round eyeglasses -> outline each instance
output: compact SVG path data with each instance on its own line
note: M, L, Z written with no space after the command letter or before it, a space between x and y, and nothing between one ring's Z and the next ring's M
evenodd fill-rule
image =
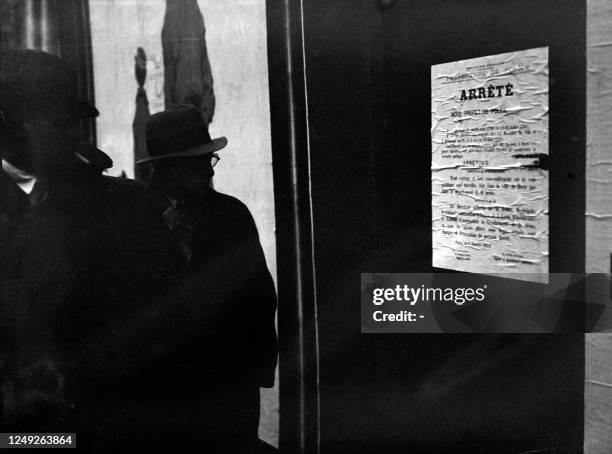
M211 167L215 167L220 160L221 159L217 153L212 153L210 159L210 163Z

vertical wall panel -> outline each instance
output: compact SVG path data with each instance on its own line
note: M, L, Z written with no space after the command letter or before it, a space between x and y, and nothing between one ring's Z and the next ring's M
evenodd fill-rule
M605 273L609 276L612 257L612 53L612 3L606 0L588 0L587 5L587 123L586 187L587 194L586 203L586 272ZM585 454L612 452L612 334L588 334L586 338L585 393Z

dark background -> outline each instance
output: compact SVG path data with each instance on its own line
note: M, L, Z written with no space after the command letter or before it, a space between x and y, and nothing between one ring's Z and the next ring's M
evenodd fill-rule
M584 272L585 141L585 1L546 0L400 0L382 12L373 0L310 0L303 3L303 42L292 42L293 54L304 54L306 101L298 106L297 163L302 182L309 178L312 210L312 276L314 309L304 337L306 349L318 340L320 405L309 402L313 419L319 415L321 452L519 452L538 449L542 452L581 452L583 439L584 335L518 336L360 334L360 272L430 272L431 268L431 222L430 67L435 64L549 45L550 59L550 272ZM277 137L287 121L276 117L282 94L275 91L275 46L272 42L270 66L274 151L277 164L282 158ZM284 360L281 351L281 451L292 419L283 395L292 385L292 363ZM283 199L277 199L277 223L283 222ZM294 27L300 5L289 1ZM281 305L280 342L289 339L284 327ZM300 217L303 229L309 229L310 212ZM277 191L286 183L275 169ZM279 253L287 249L280 231Z

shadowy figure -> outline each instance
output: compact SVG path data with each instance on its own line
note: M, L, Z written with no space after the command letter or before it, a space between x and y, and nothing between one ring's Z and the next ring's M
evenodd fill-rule
M137 161L147 156L146 145L146 121L150 118L149 103L144 85L146 80L147 72L147 57L143 47L138 47L135 57L135 63L134 67L135 71L135 76L138 85L137 94L135 101L136 108L132 125L132 129L134 144L134 160ZM148 182L152 169L150 165L135 165L134 170L135 180L143 182Z
M124 392L125 375L133 374L133 357L144 355L127 342L122 345L115 343L115 329L132 314L146 309L153 299L161 297L175 267L173 249L165 247L167 232L156 211L150 191L142 184L128 180L103 176L102 172L113 165L110 158L93 146L79 141L79 121L99 115L94 107L78 99L76 75L61 59L41 51L15 50L0 53L0 150L2 161L0 176L0 369L2 390L2 428L4 432L76 432L79 448L100 448L111 443L107 429L129 401ZM119 402L114 408L115 414L102 411L109 401Z
M184 276L179 291L187 301L188 312L180 329L185 335L176 345L175 354L176 368L166 374L169 386L168 398L173 401L180 416L171 419L167 426L175 428L185 440L192 440L197 447L198 440L205 440L206 452L254 452L258 446L259 386L271 387L274 381L277 347L274 319L276 306L276 297L273 282L267 268L254 220L245 205L235 198L214 191L210 186L214 166L220 160L216 152L226 146L227 138L211 139L199 109L192 106L183 106L151 116L147 126L147 147L150 157L139 162L152 162L154 169L151 186L159 194L161 215L183 259Z
M164 62L164 93L166 110L186 103L195 106L200 110L204 121L207 127L212 121L215 109L215 97L213 87L213 77L206 44L204 18L196 0L166 0L166 10L161 34Z

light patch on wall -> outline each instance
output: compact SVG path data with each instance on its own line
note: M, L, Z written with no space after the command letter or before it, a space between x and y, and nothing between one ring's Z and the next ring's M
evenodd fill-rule
M612 249L612 157L610 152L612 146L612 6L608 1L594 1L589 4L588 24L587 97L587 124L586 185L587 196L586 205L586 240L586 271L594 273L611 273L610 266Z
M268 78L265 0L244 0L229 2L221 0L200 0L199 5L204 16L207 30L207 47L213 72L216 109L210 128L211 136L227 136L229 143L222 153L222 160L215 170L215 187L220 191L237 197L247 205L255 217L259 232L274 232L274 216ZM275 247L274 235L260 235L264 250L269 251L266 257L269 264L274 263ZM276 268L270 270L275 277Z
M126 0L120 1L90 0L90 12L96 105L101 114L96 122L98 146L113 159L114 167L109 171L109 175L120 175L123 171L130 178L134 177L132 124L134 117L136 96L138 87L134 73L134 58L138 47L142 47L147 55L147 77L145 85L151 114L163 110L164 105L163 90L163 66L161 40L161 32L165 10L165 0Z

